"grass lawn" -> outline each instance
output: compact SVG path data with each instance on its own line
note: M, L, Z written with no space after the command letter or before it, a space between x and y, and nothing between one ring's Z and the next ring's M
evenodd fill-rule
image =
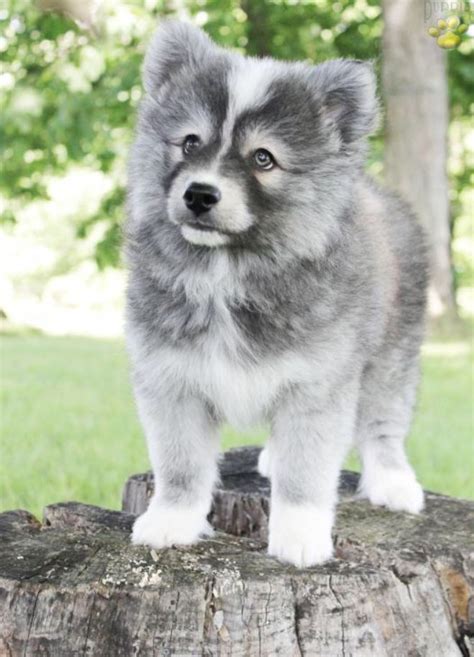
M61 338L34 335L3 335L1 354L1 382L2 390L0 456L0 509L25 508L40 516L43 505L57 501L76 500L119 509L123 483L129 475L148 468L146 449L136 417L129 382L125 350L122 342L73 337ZM442 341L425 344L423 364L424 375L418 407L409 443L410 457L425 488L465 498L474 498L474 431L472 409L472 349L467 341ZM242 434L226 429L223 433L223 448L262 441L264 433ZM357 467L357 461L351 455L348 466Z

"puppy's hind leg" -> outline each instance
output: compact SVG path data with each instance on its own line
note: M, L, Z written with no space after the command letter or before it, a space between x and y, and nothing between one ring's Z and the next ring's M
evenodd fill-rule
M270 442L269 438L266 445L262 449L259 455L258 462L258 471L260 475L267 478L271 478L271 465Z
M361 497L368 498L371 504L385 506L394 511L405 511L416 514L422 510L424 503L423 491L406 456L404 442L410 426L418 379L418 367L415 359L403 364L403 354L394 352L377 361L368 368L363 377L356 437L357 445L362 463L362 472L359 489Z

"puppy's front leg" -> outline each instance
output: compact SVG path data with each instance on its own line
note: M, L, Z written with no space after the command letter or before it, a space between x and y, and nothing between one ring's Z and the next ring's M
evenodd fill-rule
M315 387L307 386L292 389L276 411L273 419L271 471L272 492L269 528L269 554L299 567L304 567L324 562L332 556L333 548L331 533L334 521L339 473L352 438L356 412L358 383L354 381L344 385L340 390L322 393Z
M137 392L137 404L140 417L146 435L155 481L155 490L147 511L136 520L133 528L132 541L136 544L144 544L157 549L175 544L191 544L201 536L212 532L206 518L210 509L212 492L217 473L216 459L218 444L216 426L204 402L196 398L175 395L157 399Z

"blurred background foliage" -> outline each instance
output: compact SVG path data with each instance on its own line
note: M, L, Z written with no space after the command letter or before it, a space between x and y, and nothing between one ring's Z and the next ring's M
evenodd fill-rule
M374 60L378 69L383 22L379 0L181 0L135 0L102 2L95 16L93 0L43 2L43 7L81 8L81 25L66 15L42 9L27 0L13 0L0 10L0 127L2 155L0 214L4 229L10 240L3 253L7 260L19 249L2 288L19 282L22 294L60 296L61 281L45 292L45 284L74 272L87 282L99 270L120 264L120 227L123 215L126 152L131 140L136 107L141 98L140 67L146 43L159 17L173 14L189 17L205 28L218 43L252 54L269 55L289 60L302 59L317 63L329 58L348 57ZM450 169L453 235L461 237L454 258L458 285L472 285L472 271L468 246L467 205L473 197L462 197L473 177L473 135L469 128L474 78L474 53L471 39L467 39L458 50L449 53L449 71L451 123L449 134L451 145ZM382 172L383 143L382 131L372 139L370 166L375 175ZM26 279L24 268L19 272L19 257L28 262Z
M247 53L318 62L340 56L374 60L379 75L383 19L379 0L103 0L94 14L95 0L41 0L38 6L28 0L0 1L0 262L0 308L8 332L2 346L2 431L4 435L0 465L4 507L21 506L38 510L41 505L69 497L116 507L125 476L148 465L133 407L122 342L24 335L23 325L54 335L122 336L124 272L120 262L121 225L124 215L126 159L141 94L140 67L146 44L159 18L170 15L192 19L221 44ZM473 496L471 467L473 462L472 417L464 395L472 384L472 361L465 338L427 343L424 352L424 378L411 455L424 485L457 495ZM460 47L447 55L450 98L449 165L454 265L461 315L473 314L473 239L472 224L474 152L474 133L471 120L474 77L474 39L466 37ZM371 140L369 168L375 176L383 175L383 127ZM225 432L224 446L263 439L263 432L246 436ZM67 9L74 17L45 8Z

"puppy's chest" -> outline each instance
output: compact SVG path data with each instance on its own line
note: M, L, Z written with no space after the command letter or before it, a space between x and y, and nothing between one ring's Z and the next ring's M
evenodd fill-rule
M159 331L166 342L182 347L191 346L197 349L203 349L207 346L214 348L218 343L224 351L235 355L238 351L244 356L263 354L270 349L275 349L282 343L288 344L289 334L284 335L285 331L278 310L264 312L258 305L245 299L232 298L220 293L197 300L178 295L162 300L157 311Z
M222 296L215 296L208 303L194 306L191 320L183 324L180 337L166 353L163 363L168 373L186 385L188 389L198 391L216 410L222 417L235 426L245 426L259 421L289 376L285 357L279 356L270 358L267 352L259 347L259 340L242 321L239 306ZM253 331L258 323L260 335L264 331L261 325L263 317L252 319Z

